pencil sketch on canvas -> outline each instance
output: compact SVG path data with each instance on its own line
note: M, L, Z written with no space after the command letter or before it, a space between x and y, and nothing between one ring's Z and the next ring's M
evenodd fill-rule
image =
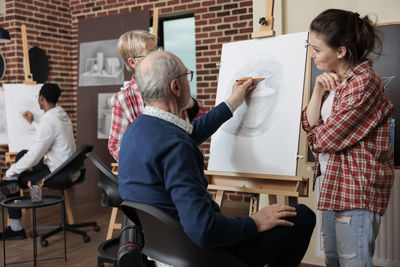
M124 72L123 70L124 66L118 55L117 43L117 39L113 40L109 40L80 43L79 54L79 86L96 86L122 84L124 77Z
M0 144L8 144L7 124L6 114L5 103L5 95L4 88L2 87L0 87Z
M306 59L306 48L304 44L308 37L308 33L304 32L274 37L229 43L223 45L216 100L216 105L229 97L234 83L238 78L249 77L264 78L236 111L231 119L224 123L211 139L210 156L208 170L286 175L296 175L298 143L299 139L301 109Z
M98 125L97 138L100 139L108 139L109 137L110 129L111 125L112 109L112 98L114 94L115 93L99 93L98 96Z
M33 115L35 121L39 124L43 112L40 108L38 102L38 96L42 84L4 84L5 94L7 124L9 143L9 152L18 152L23 149L29 149L34 140L36 131L23 117L22 113L29 110Z
M231 78L232 79L229 83L235 83L235 77L261 77L265 79L259 82L255 91L245 99L244 103L234 113L233 118L226 122L222 127L223 130L228 133L241 136L256 136L261 134L268 130L272 126L274 122L272 119L273 114L276 109L280 86L280 79L282 71L281 65L278 61L270 60L260 60L260 61L252 63L239 69ZM229 97L229 94L222 97L225 99ZM225 93L230 93L228 89Z

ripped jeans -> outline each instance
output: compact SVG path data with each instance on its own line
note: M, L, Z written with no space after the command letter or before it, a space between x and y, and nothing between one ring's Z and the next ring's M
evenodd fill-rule
M354 209L339 212L331 211L322 211L322 230L325 255L325 262L327 267L373 267L372 259L375 247L375 240L378 234L381 218L379 215L364 209Z

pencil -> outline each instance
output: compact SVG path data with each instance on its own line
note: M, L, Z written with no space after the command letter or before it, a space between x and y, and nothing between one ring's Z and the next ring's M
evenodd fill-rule
M236 81L236 82L240 82L238 81L242 82L246 81L250 79L254 80L255 81L261 81L265 79L266 78L242 78L237 80Z

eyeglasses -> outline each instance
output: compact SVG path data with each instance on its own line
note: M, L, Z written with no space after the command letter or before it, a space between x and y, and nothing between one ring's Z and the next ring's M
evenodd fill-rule
M190 83L193 79L193 77L194 71L190 70L188 72L180 75L174 78L175 79L177 79L182 76L187 75L187 78Z
M133 56L134 59L141 58L146 56L152 53L160 51L163 51L163 48L162 47L158 47L154 49L149 51L147 54L143 55Z

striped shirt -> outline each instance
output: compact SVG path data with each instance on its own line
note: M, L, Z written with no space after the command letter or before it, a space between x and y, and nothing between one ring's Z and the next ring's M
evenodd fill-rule
M357 66L346 78L345 82L338 86L335 91L331 115L324 124L321 118L317 124L311 127L308 122L306 111L307 107L303 110L302 117L303 128L307 133L307 141L316 158L314 180L320 175L318 153L331 153L323 180L317 209L339 211L353 209L366 209L378 214L383 215L387 207L394 179L394 170L393 153L389 126L394 107L385 91L380 78L372 68L372 61L366 61Z

